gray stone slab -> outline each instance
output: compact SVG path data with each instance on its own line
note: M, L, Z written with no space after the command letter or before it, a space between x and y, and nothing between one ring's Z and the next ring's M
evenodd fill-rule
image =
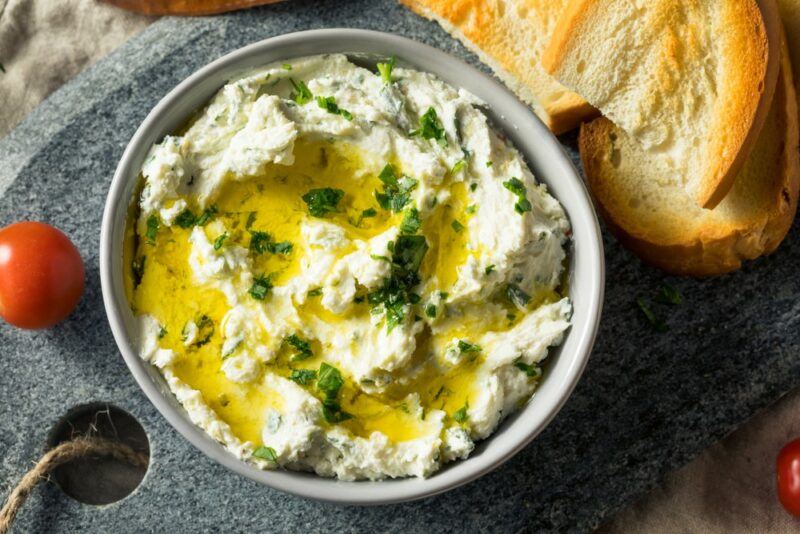
M37 489L17 520L16 531L179 532L218 531L352 532L589 530L636 496L654 486L667 471L682 464L793 386L800 371L800 280L794 267L800 263L800 238L795 228L777 253L734 274L709 281L670 279L643 265L611 239L606 237L608 271L606 306L597 345L580 385L557 418L532 444L498 470L462 488L421 502L374 508L343 507L313 502L276 492L231 473L207 459L171 428L137 388L114 344L102 307L98 269L99 226L104 199L117 161L136 127L162 95L200 66L233 49L264 38L301 29L347 26L387 31L429 43L478 65L477 59L435 25L413 15L389 0L318 1L304 0L212 18L161 20L52 96L0 144L0 226L21 219L45 219L71 234L87 263L87 290L77 312L65 323L49 331L30 333L0 325L0 490L3 495L43 451L49 430L73 406L94 401L110 402L132 413L147 430L153 455L149 472L136 492L118 503L97 508L68 499L52 483ZM665 279L679 289L686 299L682 306L657 308L671 326L668 333L652 332L633 304L637 295L653 295ZM575 157L574 138L566 137L565 146Z

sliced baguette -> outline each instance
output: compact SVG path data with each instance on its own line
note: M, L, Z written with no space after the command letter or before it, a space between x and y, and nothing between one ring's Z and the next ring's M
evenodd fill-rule
M536 113L554 133L559 134L575 128L583 121L597 116L597 111L576 94L568 90L543 71L540 64L540 56L567 0L399 0L405 5L421 16L437 21L441 26L479 56L509 88L533 108Z
M681 180L698 205L708 208L716 206L727 194L758 136L772 99L779 64L780 25L776 0L626 0L571 0L558 24L542 60L545 70L593 104L609 119L672 169L674 177Z
M797 206L799 172L797 104L788 55L784 52L774 100L759 138L725 199L713 210L699 208L677 180L664 155L655 155L645 150L626 133L605 118L583 125L579 138L579 148L590 189L608 226L621 242L644 260L668 272L681 275L705 276L722 274L739 268L742 260L755 258L773 251L785 236L792 223Z

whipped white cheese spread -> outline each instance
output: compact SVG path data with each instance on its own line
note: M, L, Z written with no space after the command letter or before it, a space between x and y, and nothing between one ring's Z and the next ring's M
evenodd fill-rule
M153 146L142 168L142 184L126 237L127 290L132 309L138 317L140 356L157 367L193 422L237 456L266 469L280 466L348 480L430 475L446 462L468 457L476 441L488 437L502 420L530 399L541 377L540 365L568 328L572 310L563 285L570 226L560 205L534 177L519 152L491 127L477 98L428 74L383 63L377 73L355 65L342 55L324 55L271 65L227 83L184 129Z

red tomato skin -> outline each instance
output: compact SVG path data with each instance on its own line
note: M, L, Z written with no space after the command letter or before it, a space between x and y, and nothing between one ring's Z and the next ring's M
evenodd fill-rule
M777 488L779 499L786 511L795 516L800 516L800 439L795 439L784 446L778 456L776 464Z
M0 316L12 325L27 329L47 328L65 319L76 308L84 289L85 270L79 251L63 232L45 223L27 221L12 224L0 230Z

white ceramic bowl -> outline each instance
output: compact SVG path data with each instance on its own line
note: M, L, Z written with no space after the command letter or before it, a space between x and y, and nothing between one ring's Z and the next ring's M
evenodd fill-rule
M572 392L590 355L601 314L604 283L604 264L598 221L583 182L556 139L525 105L492 78L443 52L411 40L379 32L345 29L331 29L301 32L271 38L234 51L197 71L163 98L142 123L128 145L117 168L106 203L101 232L100 269L104 301L111 328L124 359L143 391L174 428L208 456L235 472L280 490L316 499L351 504L382 504L415 499L440 493L466 483L494 469L528 444L552 419ZM344 482L304 473L281 470L263 471L236 458L191 422L157 370L137 356L135 322L123 289L122 245L127 213L143 160L151 146L179 127L194 111L202 107L230 79L247 70L276 61L315 54L341 52L363 58L384 58L395 55L400 64L432 73L456 87L463 87L484 100L496 128L504 132L525 157L537 178L547 184L552 194L563 204L572 225L574 243L571 258L570 296L574 304L573 323L561 346L548 356L544 377L531 402L506 420L490 438L480 443L468 459L451 463L428 479L400 479L375 482Z

